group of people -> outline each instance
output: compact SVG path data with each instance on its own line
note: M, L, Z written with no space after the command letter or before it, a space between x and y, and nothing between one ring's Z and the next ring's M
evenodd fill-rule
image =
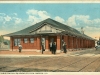
M57 50L56 42L50 42L50 45L49 45L51 53L54 54L56 54L56 48ZM62 46L64 54L65 53L67 53L67 51L66 46L67 46L65 42L63 42ZM42 45L42 55L44 51L45 51L44 44L45 43L42 43L41 47ZM21 53L22 49L22 45L20 43L19 45L19 53Z
M56 54L56 50L57 46L56 48L56 42L50 42L50 50L52 54Z
M51 42L50 45L50 50L52 54L56 54L56 42ZM45 52L44 44L43 42L41 46L42 46L42 55L44 50Z
M49 47L50 50L52 54L56 54L56 48L57 50L56 42L50 42ZM62 45L63 51L63 53L67 53L67 51L66 46L67 46L65 42L64 41ZM43 42L42 45L42 55L44 50L45 52L44 44Z

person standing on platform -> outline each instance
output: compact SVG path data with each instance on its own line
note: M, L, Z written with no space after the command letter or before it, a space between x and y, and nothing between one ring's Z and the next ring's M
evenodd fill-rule
M50 50L52 53L52 42L50 42Z
M67 51L66 46L67 46L65 42L64 43L64 48L63 46L64 50L64 53L68 52Z
M19 53L21 53L22 49L22 45L20 43L18 47L19 47Z
M63 41L62 48L63 50L62 51L64 52L64 45L65 45Z
M53 54L56 54L56 42L54 42L53 44L53 48L52 51L53 49Z
M54 53L54 42L52 42L52 48L51 51L53 55Z
M44 47L44 43L42 43L42 55L44 50L45 51Z

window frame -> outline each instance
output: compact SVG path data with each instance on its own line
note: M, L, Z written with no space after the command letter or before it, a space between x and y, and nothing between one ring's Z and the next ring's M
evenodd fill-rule
M34 43L34 38L30 38L30 43ZM32 39L33 39L33 40L32 41Z
M28 38L24 38L24 42L23 40L24 43L28 43ZM26 41L26 39L27 39L27 40Z
M21 44L21 39L19 38L14 38L14 46L19 46L17 45Z

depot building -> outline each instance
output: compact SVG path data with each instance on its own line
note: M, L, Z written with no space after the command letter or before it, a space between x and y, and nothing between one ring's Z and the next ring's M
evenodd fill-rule
M11 37L10 38L10 50L15 51L13 50L18 50L18 45L21 44L23 48L22 50L25 51L23 50L28 51L35 51L40 52L41 48L41 42L44 42L45 50L48 51L49 49L49 43L52 42L56 42L57 49L57 53L58 51L59 53L62 48L62 43L65 42L66 42L67 46L67 49L71 50L78 49L91 48L95 47L95 40L92 38L86 35L81 33L77 30L73 28L63 24L52 19L49 18L45 20L35 24L22 30L12 33L4 35L5 36Z

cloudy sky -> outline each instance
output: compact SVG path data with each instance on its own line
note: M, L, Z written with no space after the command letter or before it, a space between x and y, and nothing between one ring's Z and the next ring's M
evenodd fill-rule
M85 35L86 34L94 38L96 37L99 38L100 36L100 3L0 3L0 35L11 33L25 28L35 24L35 23L39 22L48 18L50 18L67 25L76 29L80 31L82 26L84 30Z

